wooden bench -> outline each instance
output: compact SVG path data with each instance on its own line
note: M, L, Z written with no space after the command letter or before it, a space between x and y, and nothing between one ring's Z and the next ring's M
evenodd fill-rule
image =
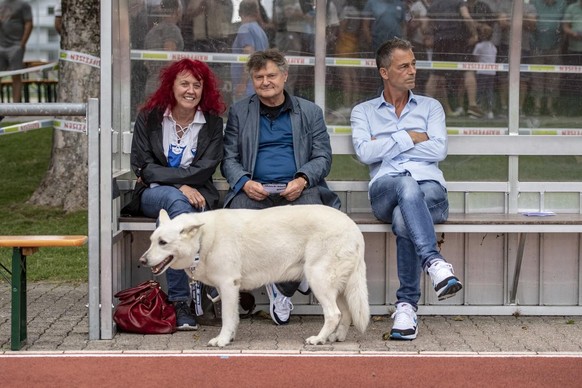
M523 214L500 214L478 213L473 214L459 213L451 213L445 223L435 225L435 233L516 233L518 237L518 244L515 267L513 274L513 283L509 299L512 304L516 303L517 294L526 238L529 233L582 233L582 214L559 214L548 216L527 216ZM347 213L358 226L363 233L391 233L391 225L383 222L374 217L370 212ZM155 227L155 220L147 217L119 217L120 229L127 231L153 231Z
M87 240L87 236L77 235L61 236L57 235L52 236L42 235L31 235L27 236L0 236L0 247L8 247L13 249L12 260L12 269L11 271L0 263L1 268L12 277L6 280L11 284L12 297L11 301L11 350L20 350L26 342L27 336L27 297L26 262L27 256L31 255L36 252L42 247L57 247L80 246L84 245Z
M576 301L561 302L561 296L546 291L557 287L543 287L544 282L556 282L556 277L542 279L542 240L547 239L552 245L564 235L582 234L582 213L576 205L564 206L551 199L562 196L581 196L582 190L581 182L525 182L508 179L500 181L449 181L447 187L449 192L450 212L448 222L435 226L435 232L452 234L445 246L461 258L458 269L464 279L466 287L460 298L453 302L439 303L427 296L419 308L419 314L481 314L492 315L520 313L539 315L571 314L582 315L582 281L578 281ZM394 243L390 225L381 222L372 215L367 195L368 182L364 180L327 180L329 188L339 194L342 201L342 210L351 216L366 236L367 244L367 257L373 266L369 277L372 312L385 315L394 293L395 276ZM524 136L471 136L450 136L449 155L502 155L508 157L508 169L517 176L515 158L519 155L579 155L578 137ZM149 232L155 228L155 222L151 219L120 217L118 221L117 230L130 233ZM496 265L503 265L485 273L488 278L484 279L475 271L482 271L481 260L471 252L479 252L484 240L486 246L493 246ZM334 155L354 155L350 135L332 134L331 141ZM118 173L116 182L122 194L120 207L127 201L134 179L130 172ZM544 208L557 209L555 216L533 217L520 214L521 209L539 210ZM536 255L538 268L524 266L522 288L518 298L518 286L523 263ZM132 134L128 133L123 136L124 151L129 155ZM294 312L310 314L315 310L297 303ZM225 193L229 185L219 178L215 183L221 194ZM503 244L496 244L493 239L504 234ZM387 292L383 295L372 292L383 288ZM478 296L491 291L493 296L489 298ZM571 291L574 287L565 282L564 287ZM546 306L544 296L553 300ZM539 273L532 283L535 270ZM567 297L571 300L575 298L569 293ZM519 198L526 198L523 204Z

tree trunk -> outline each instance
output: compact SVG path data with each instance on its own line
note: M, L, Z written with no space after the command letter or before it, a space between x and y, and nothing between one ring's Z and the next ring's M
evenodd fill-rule
M86 209L88 205L87 193L88 175L87 150L88 138L86 134L55 129L53 135L52 156L50 166L41 183L28 202L30 204L63 208L66 211L72 211ZM62 19L63 31L61 37L61 49L95 56L100 57L100 0L62 0ZM100 72L98 68L80 63L60 60L59 67L58 102L85 103L92 97L99 97L100 85ZM66 120L84 121L86 117L62 117Z

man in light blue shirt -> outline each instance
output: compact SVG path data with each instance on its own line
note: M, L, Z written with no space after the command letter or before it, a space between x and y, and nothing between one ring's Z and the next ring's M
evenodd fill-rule
M380 96L357 105L353 110L351 116L353 143L358 158L370 168L369 196L373 212L378 219L391 224L397 243L397 263L400 286L397 292L396 312L392 315L394 324L390 334L391 339L415 340L418 331L416 312L420 294L421 269L430 276L439 300L451 297L462 288L462 284L454 274L452 267L439 252L433 223L441 223L447 220L449 206L444 176L437 164L447 156L447 136L444 110L440 103L433 98L414 95L411 90L415 86L416 62L410 42L397 38L384 42L376 52L376 62L383 84L383 91Z

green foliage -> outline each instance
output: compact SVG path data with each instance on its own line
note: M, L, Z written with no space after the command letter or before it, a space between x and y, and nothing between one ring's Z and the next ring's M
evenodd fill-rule
M0 163L2 170L0 181L0 235L82 234L87 234L87 211L67 213L60 209L33 206L26 203L41 181L49 165L52 146L52 129L40 129L26 132L0 136ZM32 281L44 280L53 281L87 281L88 255L87 246L82 247L52 248L43 248L27 259L27 280ZM12 252L10 248L0 248L0 261L6 268L11 268Z

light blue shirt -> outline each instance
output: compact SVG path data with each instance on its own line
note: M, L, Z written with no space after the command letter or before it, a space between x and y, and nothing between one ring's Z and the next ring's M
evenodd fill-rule
M445 159L447 152L447 135L444 111L441 104L433 98L415 95L409 91L409 99L400 116L396 115L395 107L384 99L383 93L378 97L359 104L353 108L351 115L352 139L355 152L361 162L368 165L370 169L370 186L380 177L386 175L397 175L408 171L416 181L431 180L437 181L445 188L446 184L442 171L438 168L438 162ZM429 140L415 144L406 131L411 130L427 133Z

